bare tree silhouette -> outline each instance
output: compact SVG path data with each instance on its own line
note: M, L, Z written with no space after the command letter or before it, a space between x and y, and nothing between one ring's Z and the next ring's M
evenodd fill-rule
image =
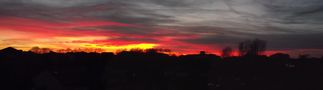
M308 54L301 54L301 56L300 54L298 58L301 59L306 59L310 58L310 55Z
M206 51L200 51L200 55L205 55L206 53Z
M247 56L245 55L250 56L248 55L252 56L255 56L259 55L265 51L266 49L266 41L258 39L253 39L255 40L250 40L244 41L239 43L239 48L238 46L239 50L240 56Z
M288 54L281 53L277 53L270 56L270 57L274 59L279 59L277 60L283 59L287 60L290 59L290 55Z
M36 53L42 54L43 53L48 53L52 51L50 48L41 48L37 46L36 47L32 47L29 51Z
M233 52L232 48L231 47L227 47L223 49L222 52L222 57L226 58L227 57L231 57Z

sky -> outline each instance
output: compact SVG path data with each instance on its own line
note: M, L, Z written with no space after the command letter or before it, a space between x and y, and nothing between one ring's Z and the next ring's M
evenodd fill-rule
M267 48L269 52L279 52L288 53L293 55L306 54L310 54L313 56L323 56L323 24L323 0L0 0L0 48L13 47L20 49L27 50L35 46L55 49L72 48L101 48L107 51L115 51L119 49L142 48L165 48L182 54L197 53L202 50L212 53L219 53L222 48L229 47L236 48L239 42L256 38L268 41Z

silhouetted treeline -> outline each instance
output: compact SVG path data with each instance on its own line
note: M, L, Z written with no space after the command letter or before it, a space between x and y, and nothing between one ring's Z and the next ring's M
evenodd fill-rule
M257 56L232 57L228 55L224 58L211 54L205 54L205 51L200 54L193 55L173 56L153 51L122 51L117 54L109 53L56 53L52 52L43 54L38 54L31 52L25 52L17 50L13 48L7 48L0 51L0 90L323 90L323 67L322 58L312 58L304 57L297 59L291 59L288 54L279 53L269 57L256 55ZM228 52L232 50L227 49Z

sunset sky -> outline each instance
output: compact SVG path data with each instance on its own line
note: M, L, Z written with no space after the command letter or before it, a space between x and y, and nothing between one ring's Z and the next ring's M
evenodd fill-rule
M142 48L166 48L182 54L197 53L202 50L212 53L219 53L222 48L229 46L235 49L239 42L250 39L259 38L267 41L268 49L271 52L282 52L294 55L303 54L310 54L313 56L323 56L323 0L0 0L0 48L13 47L20 49L27 50L35 46L54 49L77 48L100 48L112 52L119 49Z

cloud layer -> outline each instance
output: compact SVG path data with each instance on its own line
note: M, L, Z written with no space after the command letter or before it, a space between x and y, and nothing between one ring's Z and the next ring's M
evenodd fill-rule
M71 37L94 36L105 36L107 40L93 40L103 45L112 44L128 44L151 43L158 44L158 47L171 49L181 52L194 52L205 49L209 51L219 50L224 47L229 46L235 47L238 42L249 39L256 38L267 40L269 44L268 46L269 50L303 50L301 53L307 53L304 50L315 50L315 52L322 51L318 53L323 55L323 44L320 39L323 34L323 0L0 0L0 28L4 33L4 30L8 31L27 32L31 33L25 35L36 39L41 38L49 38L67 36ZM9 39L21 39L12 34L12 38L2 37L0 39L2 43L7 43ZM10 43L2 46L10 46ZM183 47L191 47L189 50Z

